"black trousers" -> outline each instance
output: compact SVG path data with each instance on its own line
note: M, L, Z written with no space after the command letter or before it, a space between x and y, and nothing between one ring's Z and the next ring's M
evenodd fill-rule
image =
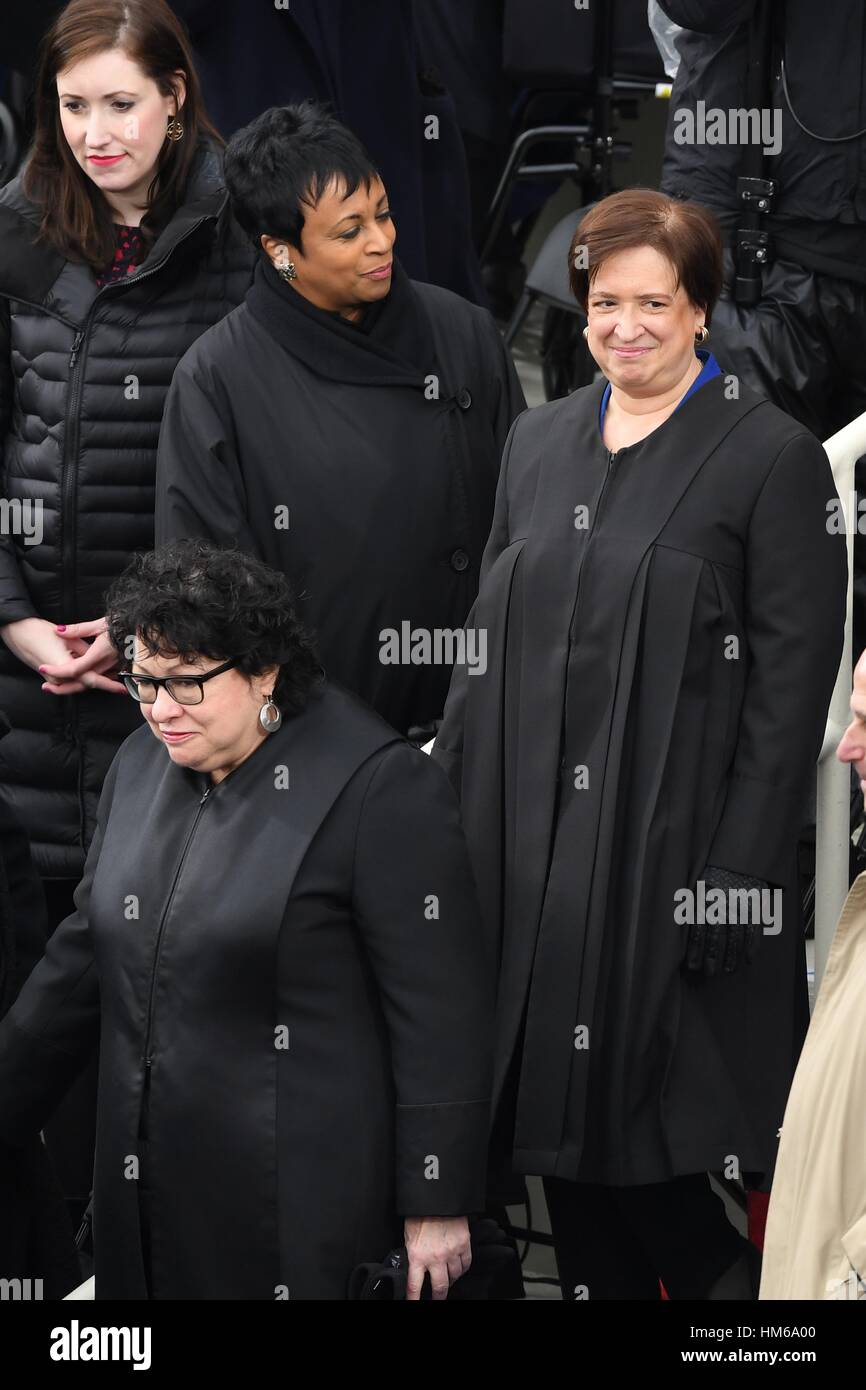
M669 1297L675 1300L702 1299L715 1281L740 1258L747 1244L727 1219L723 1202L712 1190L707 1174L681 1176L665 1183L628 1187L612 1187L548 1177L543 1179L563 1300L659 1300L661 1280Z

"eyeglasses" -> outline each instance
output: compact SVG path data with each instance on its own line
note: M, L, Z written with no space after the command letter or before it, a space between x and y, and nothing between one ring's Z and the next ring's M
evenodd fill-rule
M154 677L141 675L128 671L123 671L118 673L128 692L137 702L144 704L153 704L157 697L158 689L163 686L171 698L182 705L196 705L202 703L204 696L203 686L206 682L236 666L238 659L233 659L200 676L189 675L166 677Z

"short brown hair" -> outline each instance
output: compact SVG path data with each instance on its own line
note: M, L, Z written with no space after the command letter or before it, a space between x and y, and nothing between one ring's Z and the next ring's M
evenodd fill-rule
M585 313L592 283L602 264L611 256L623 250L646 246L653 248L671 264L691 303L705 309L707 327L723 283L723 257L721 231L716 217L700 204L672 198L652 189L632 188L609 195L590 208L577 227L569 251L568 272L571 291ZM578 259L579 248L585 249L586 255Z
M140 226L146 251L183 200L198 141L203 137L222 147L224 142L207 115L185 28L164 0L71 0L58 16L42 43L35 84L35 134L22 174L23 192L35 202L42 213L38 239L50 244L67 259L86 263L98 271L111 261L115 248L115 231L108 202L78 165L63 134L56 84L58 74L76 62L114 47L120 47L156 84L162 95L179 95L173 73L182 69L186 80L186 97L177 112L185 133L180 141L165 140L148 193L148 206Z

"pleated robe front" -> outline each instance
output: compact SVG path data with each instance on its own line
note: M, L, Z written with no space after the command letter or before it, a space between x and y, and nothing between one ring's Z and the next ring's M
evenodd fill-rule
M467 625L486 632L489 665L484 676L457 668L434 752L458 790L488 933L499 957L493 1168L630 1186L706 1170L770 1173L786 1096L807 1021L805 962L797 889L796 844L842 644L846 577L845 540L827 524L835 491L827 457L814 437L776 408L720 376L708 382L646 439L610 455L598 432L602 382L520 416L509 435L479 595ZM676 913L707 863L765 880L784 895L780 930L762 934L755 962L709 980L684 971L688 928Z

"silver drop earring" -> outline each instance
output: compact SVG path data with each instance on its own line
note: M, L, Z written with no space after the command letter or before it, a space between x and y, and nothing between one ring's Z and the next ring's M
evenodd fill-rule
M259 710L259 722L264 731L269 734L275 732L280 728L282 721L282 714L279 708L275 703L271 694Z
M297 272L294 264L291 260L286 263L276 266L277 271L286 282L297 279Z

